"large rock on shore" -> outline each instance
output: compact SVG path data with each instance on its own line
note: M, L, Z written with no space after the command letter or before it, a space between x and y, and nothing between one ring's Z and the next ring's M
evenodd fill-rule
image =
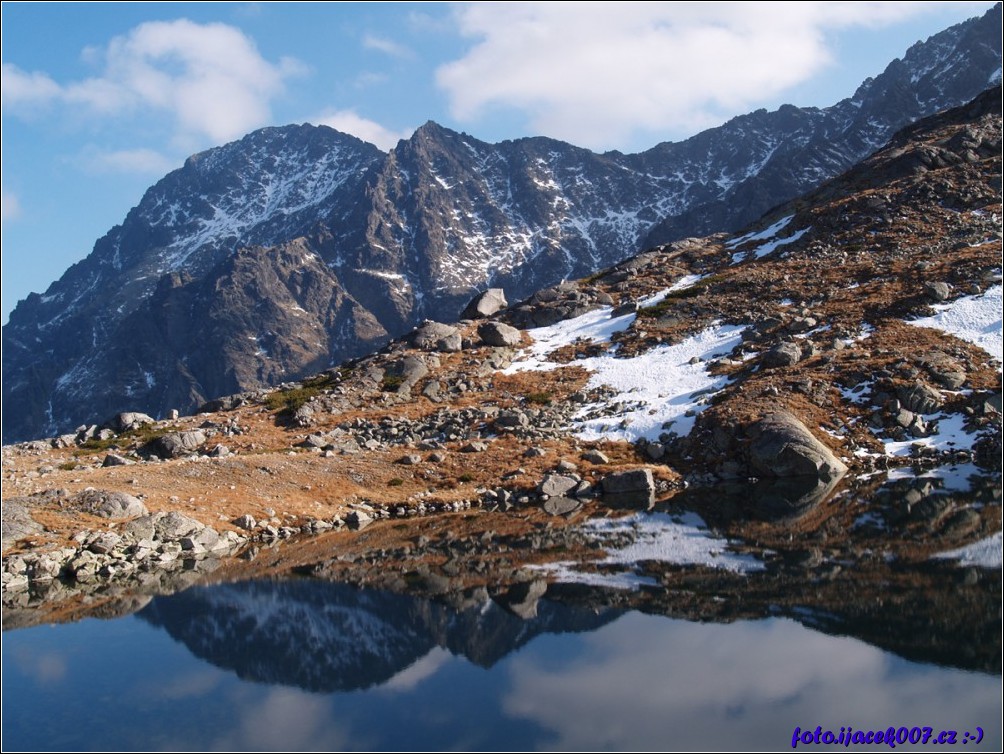
M129 518L146 515L148 511L143 502L138 498L126 493L88 488L73 496L70 501L72 506L84 512L104 518Z
M2 510L2 548L5 549L23 538L43 532L43 526L32 518L30 511L30 504L26 498L11 498L3 501Z
M467 306L461 314L461 319L483 319L489 317L507 307L508 303L503 288L490 288L476 296Z
M602 480L603 500L609 505L624 507L650 507L654 501L655 487L654 480L650 469L634 469L609 474Z
M837 478L846 472L847 468L829 449L813 436L806 426L786 410L768 414L749 427L748 434L751 439L749 447L749 461L751 469L758 474L775 477L813 476L827 480Z
M154 439L144 445L139 451L141 455L153 455L163 459L168 459L180 457L196 451L207 439L206 434L201 430L191 430L180 432L170 433Z

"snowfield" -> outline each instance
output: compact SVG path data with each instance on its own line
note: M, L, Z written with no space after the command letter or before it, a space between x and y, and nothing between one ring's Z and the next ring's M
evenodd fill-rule
M729 353L740 344L744 327L714 325L674 345L658 347L632 358L619 358L613 353L577 360L572 363L592 372L586 389L608 386L617 392L607 402L624 402L631 405L615 417L585 418L603 405L587 404L576 416L575 434L586 440L612 439L632 442L641 438L655 440L663 432L670 430L681 436L688 434L693 427L696 415L704 408L704 398L725 386L728 378L709 375L707 361ZM635 313L611 318L611 307L604 307L551 326L527 331L535 343L525 351L525 359L516 362L505 371L510 374L522 371L546 371L565 366L548 360L548 354L558 348L579 341L594 343L608 342L613 334L629 327L635 319ZM662 292L642 302L642 306L649 306L661 300L667 292Z
M936 414L922 415L926 423L937 420L937 431L929 436L898 441L882 439L887 455L894 456L910 456L915 445L942 451L971 449L977 436L977 432L967 432L964 427L965 416L959 414L940 413Z
M949 303L932 306L938 312L932 316L909 321L911 325L937 329L974 344L987 352L999 363L1004 362L1004 346L1002 342L1002 285L997 285L978 295L963 297Z
M974 344L986 352L999 364L1003 361L1002 352L1002 285L997 285L978 295L962 297L949 303L933 306L936 312L933 316L907 321L910 325L936 329ZM965 431L963 416L958 414L936 413L922 416L926 424L937 420L936 431L929 436L898 441L881 438L888 456L911 456L914 445L944 451L971 449L978 433ZM868 393L859 386L851 390L842 389L843 398L860 404Z

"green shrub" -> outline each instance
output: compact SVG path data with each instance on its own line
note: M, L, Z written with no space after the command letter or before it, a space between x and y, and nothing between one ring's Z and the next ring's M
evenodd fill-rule
M88 453L103 452L114 449L119 449L132 442L143 444L174 430L173 428L163 427L155 427L151 425L144 425L137 428L123 432L116 436L106 439L93 438L81 443L76 453Z
M404 377L400 375L389 374L385 374L381 383L381 387L383 391L395 391L404 383Z
M685 289L668 293L662 301L651 306L638 309L638 316L656 318L660 317L668 313L675 302L697 297L705 293L710 286L722 282L726 277L722 274L713 274Z
M264 404L270 410L279 412L283 414L292 414L314 397L321 394L324 390L340 382L347 370L339 369L336 374L322 374L303 380L300 387L277 391L270 394L265 398Z
M539 391L525 395L527 402L540 405L549 405L553 402L553 397L551 393L544 391Z

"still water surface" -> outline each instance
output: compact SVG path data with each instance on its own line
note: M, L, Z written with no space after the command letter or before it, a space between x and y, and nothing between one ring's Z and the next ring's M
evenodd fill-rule
M983 727L983 742L965 750L1001 750L1001 676L912 662L853 638L823 634L786 617L721 624L691 622L633 612L588 609L541 601L537 617L524 622L490 602L459 612L415 597L360 590L337 584L302 580L217 585L153 599L138 615L8 631L3 636L3 748L25 750L273 750L362 749L375 750L790 749L794 726L860 729L926 725L965 732Z

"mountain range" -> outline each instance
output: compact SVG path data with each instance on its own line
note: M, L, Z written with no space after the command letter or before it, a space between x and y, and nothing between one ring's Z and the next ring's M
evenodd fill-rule
M906 123L971 99L1001 75L1000 4L984 14L917 44L876 78L865 81L853 96L825 109L785 106L774 112L755 111L678 143L663 143L639 154L599 154L542 136L490 144L429 122L388 153L333 129L305 125L261 129L236 142L195 155L148 190L138 206L46 291L21 301L3 330L3 442L57 433L128 408L164 416L171 408L191 412L208 398L298 378L375 349L427 318L454 320L474 292L500 286L513 301L567 278L586 276L654 244L742 227L776 205L797 196L866 157Z

